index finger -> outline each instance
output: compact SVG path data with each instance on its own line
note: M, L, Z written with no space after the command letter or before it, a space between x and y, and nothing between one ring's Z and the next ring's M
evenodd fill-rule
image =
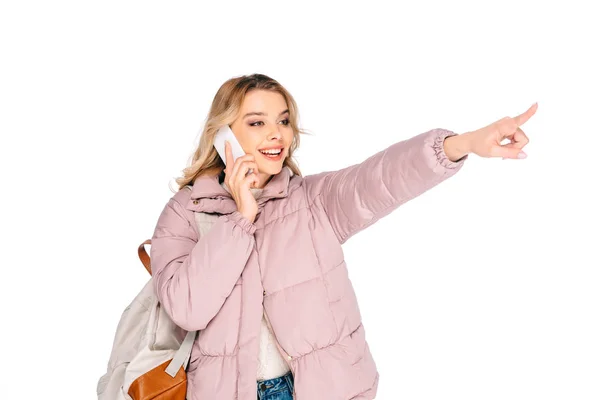
M226 140L225 143L226 164L226 173L229 173L233 167L233 157L230 143Z
M524 124L534 115L537 110L538 103L536 101L529 109L523 113L515 117L514 118L515 121L518 127Z

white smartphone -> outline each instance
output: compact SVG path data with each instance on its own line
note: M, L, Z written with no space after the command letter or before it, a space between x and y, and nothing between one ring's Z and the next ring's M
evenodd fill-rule
M225 149L225 141L230 142L232 153L234 163L236 159L246 154L229 126L225 125L219 129L215 137L214 142L214 146L225 165L227 165ZM250 169L247 174L252 173L252 169Z

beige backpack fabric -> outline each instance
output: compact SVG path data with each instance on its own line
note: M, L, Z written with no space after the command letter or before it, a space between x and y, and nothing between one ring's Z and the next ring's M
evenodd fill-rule
M147 400L161 398L185 400L187 385L186 372L193 344L198 331L187 332L173 323L161 306L154 292L152 277L123 312L116 331L106 373L99 380L97 386L98 400ZM199 234L202 235L210 229L218 216L211 214L195 213ZM151 240L146 240L138 248L139 257L149 273L151 273L150 259L143 245L151 244Z

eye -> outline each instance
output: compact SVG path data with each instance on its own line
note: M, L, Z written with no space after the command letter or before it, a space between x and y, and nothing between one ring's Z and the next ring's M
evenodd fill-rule
M259 126L256 124L263 124L263 121L259 121L248 124L251 126ZM290 122L289 119L285 119L285 120L280 121L285 123L284 124L285 126L289 125Z

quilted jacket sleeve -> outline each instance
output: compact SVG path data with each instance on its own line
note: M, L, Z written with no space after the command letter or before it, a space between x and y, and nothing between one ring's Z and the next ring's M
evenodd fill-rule
M255 240L253 235L256 228L254 224L248 220L237 211L232 214L220 217L206 234L198 238L196 231L187 218L184 207L172 197L165 206L158 220L151 241L151 266L155 291L162 306L175 324L188 331L204 329L220 309L232 291L244 268L254 246Z
M344 243L352 236L388 214L401 205L430 189L456 173L461 168L468 155L455 162L449 160L443 149L444 138L457 134L448 130L437 128L423 133L406 140L395 143L358 164L338 170L306 176L304 180L309 199L314 200L314 206L323 208L340 243Z

